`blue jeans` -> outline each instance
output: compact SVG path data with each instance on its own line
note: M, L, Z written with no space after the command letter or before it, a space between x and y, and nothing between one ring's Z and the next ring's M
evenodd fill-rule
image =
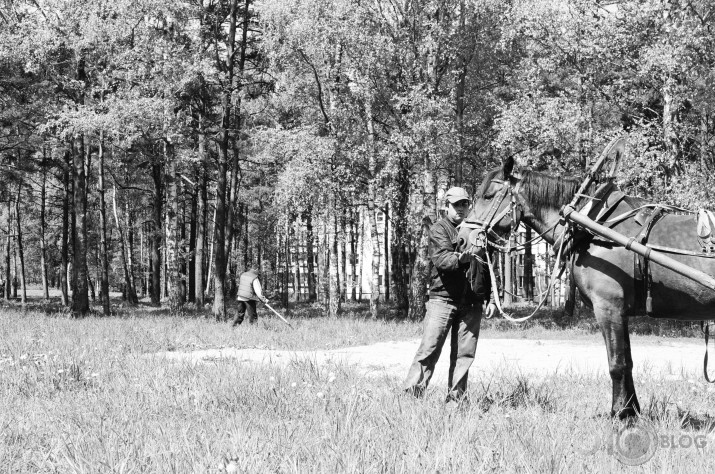
M478 303L474 305L458 305L447 299L431 297L426 306L423 337L407 376L405 383L405 390L421 397L428 385L448 334L451 328L451 344L448 389L448 399L461 399L466 391L469 368L474 361L479 334L482 311L482 304Z

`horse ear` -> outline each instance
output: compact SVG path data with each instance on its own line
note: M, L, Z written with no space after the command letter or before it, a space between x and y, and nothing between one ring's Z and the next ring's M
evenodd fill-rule
M502 168L503 168L503 175L505 179L510 177L512 174L514 168L515 162L514 158L515 157L511 156L504 160Z

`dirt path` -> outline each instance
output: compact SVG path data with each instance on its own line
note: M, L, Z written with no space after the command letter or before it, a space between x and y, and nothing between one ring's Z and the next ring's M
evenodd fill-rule
M480 338L476 359L471 372L472 376L489 376L498 373L508 373L543 376L557 374L607 375L607 361L604 343L600 339L576 341L558 340L494 339ZM308 358L320 364L337 363L354 365L367 375L401 378L405 376L420 340L411 340L329 350L294 351L226 348L183 352L162 352L151 356L193 363L205 363L220 360L236 360L240 363L287 365L291 360ZM640 341L638 337L632 337L632 344L635 377L662 377L666 379L702 379L703 343L699 340L667 339ZM434 378L436 383L445 383L447 376L449 353L446 347L438 364Z

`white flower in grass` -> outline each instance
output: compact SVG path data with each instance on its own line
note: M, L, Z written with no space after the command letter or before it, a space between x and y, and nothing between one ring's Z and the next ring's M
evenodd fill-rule
M60 374L62 374L66 371L63 369L58 369L57 373Z
M291 384L291 388L295 388L297 387L297 383L296 382L292 382Z
M320 399L324 399L325 396L323 392L317 392L316 395L317 398Z
M239 472L238 464L233 460L229 462L225 469L227 473L235 473Z
M99 377L99 373L93 372L91 375L91 377L95 378Z
M330 372L328 376L328 383L333 383L336 379L336 377L334 373L332 372Z
M271 376L270 375L269 380L271 383L275 383L276 380L274 376Z
M28 354L22 354L19 359L22 360L27 360L28 358Z

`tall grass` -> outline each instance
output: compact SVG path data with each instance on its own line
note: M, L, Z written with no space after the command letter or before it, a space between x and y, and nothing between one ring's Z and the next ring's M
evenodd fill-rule
M233 329L209 320L158 316L69 319L38 314L9 312L0 316L0 472L182 472L632 472L712 472L715 468L712 445L704 449L660 449L644 467L623 467L607 449L611 434L620 427L604 414L610 403L610 380L597 376L562 375L531 380L512 374L506 365L490 379L470 381L470 404L452 410L444 404L444 387L434 386L421 401L401 393L398 379L366 377L345 363L319 365L309 357L297 358L287 366L242 365L234 360L217 360L199 364L144 357L149 352L227 346L288 348L319 348L416 337L420 331L419 324L350 319L300 319L295 332L273 319ZM715 394L702 384L671 381L655 376L639 384L640 393L661 394L642 401L646 417L660 433L710 433L708 413Z

